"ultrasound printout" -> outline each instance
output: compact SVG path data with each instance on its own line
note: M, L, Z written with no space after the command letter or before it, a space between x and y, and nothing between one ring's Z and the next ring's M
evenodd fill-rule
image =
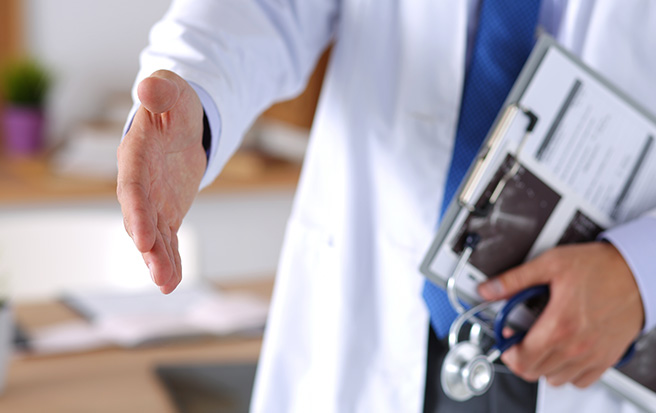
M458 254L462 251L465 238L470 233L477 233L481 238L468 262L489 277L496 275L523 262L531 248L560 199L560 195L525 168L521 166L518 171L507 183L495 204L488 207L487 202L499 182L515 162L509 154L480 198L475 206L484 213L471 213L463 223L452 250Z

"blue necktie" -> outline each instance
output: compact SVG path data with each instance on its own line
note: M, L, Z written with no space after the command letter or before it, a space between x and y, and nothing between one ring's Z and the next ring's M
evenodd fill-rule
M531 50L535 40L535 31L540 4L540 0L483 0L480 10L478 29L471 58L469 70L464 87L455 143L440 213L440 220L444 214L461 181L474 158ZM439 337L444 337L457 314L451 306L444 290L426 280L423 291L423 296L430 313L432 326Z

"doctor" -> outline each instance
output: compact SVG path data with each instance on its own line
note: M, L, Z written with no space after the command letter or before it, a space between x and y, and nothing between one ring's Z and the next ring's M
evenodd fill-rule
M424 281L417 269L435 230L453 151L463 90L475 43L482 1L388 0L175 0L166 16L152 30L150 44L142 55L130 128L119 148L118 196L129 232L163 294L173 291L181 279L176 233L198 190L217 176L254 118L272 103L300 93L320 53L332 41L334 45L283 250L252 403L254 412L398 412L451 411L430 384L440 372L428 360L429 334L433 346L441 342L429 328L429 314L422 296ZM485 408L449 407L460 411L620 412L624 403L595 382L604 370L615 363L640 331L656 325L656 217L646 216L607 232L607 242L557 248L481 287L481 294L490 299L506 297L530 285L550 283L553 298L523 343L506 352L502 360L522 379L539 382L538 397L518 406L497 406L489 399ZM650 0L583 1L543 0L537 19L539 26L651 111L656 113L656 51L656 5ZM499 393L513 401L513 385Z

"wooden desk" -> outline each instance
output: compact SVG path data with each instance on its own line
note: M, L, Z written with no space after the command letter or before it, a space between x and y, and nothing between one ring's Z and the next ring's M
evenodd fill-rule
M22 159L13 159L0 158L0 203L5 205L57 201L73 201L95 199L116 199L116 181L57 175L51 170L47 156L34 158ZM207 194L244 191L278 189L294 189L300 174L301 165L265 157L255 152L238 151L230 160L214 183L201 192L201 196Z
M51 356L24 356L11 361L4 393L0 397L0 412L40 413L45 412L53 413L64 412L124 413L175 412L173 404L153 371L158 364L187 363L203 364L223 362L227 363L250 362L257 360L261 344L261 338L229 338L225 339L205 339L198 341L135 349L125 349L113 348L79 354ZM16 305L16 319L27 328L46 325L70 319L77 316L61 304L54 303ZM244 290L267 296L271 294L272 282L268 280L239 286L223 286L227 290Z

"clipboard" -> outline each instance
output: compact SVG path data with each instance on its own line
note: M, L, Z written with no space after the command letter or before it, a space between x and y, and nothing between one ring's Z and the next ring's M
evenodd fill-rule
M439 226L438 231L419 269L430 281L443 288L450 282L461 301L473 306L483 301L475 290L479 283L538 255L553 246L594 240L605 229L630 220L656 207L656 191L651 188L650 177L656 176L656 118L628 96L546 35L541 35ZM656 411L656 378L638 377L633 361L621 371L610 369L604 376L604 383L646 411ZM651 372L656 371L656 351L647 352L646 342L656 342L656 328L637 343L638 353L634 360L652 365ZM450 277L455 272L459 277Z

